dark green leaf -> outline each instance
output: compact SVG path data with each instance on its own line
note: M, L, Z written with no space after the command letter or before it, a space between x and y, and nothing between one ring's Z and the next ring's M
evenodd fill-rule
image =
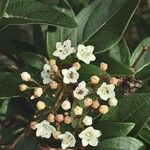
M132 135L137 135L139 131L142 127L145 122L148 118L150 113L150 94L146 93L148 94L139 94L133 95L120 99L117 107L115 107L107 114L102 116L101 120L108 120L124 122L131 122L135 123L135 127L134 128L131 132Z
M25 63L41 71L42 70L45 63L44 61L44 57L43 57L40 55L28 52L24 52L26 53L21 53L20 56L23 60L24 62Z
M8 4L9 0L0 0L0 20L2 18L4 14Z
M138 45L138 46L133 53L131 57L130 64L133 68L135 68L137 72L145 66L149 64L150 64L150 37L149 37L145 39ZM143 49L146 47L148 47L148 50L147 51Z
M114 59L119 62L128 66L130 66L130 52L126 42L125 39L121 39L121 41L111 49L110 49L109 53L110 57Z
M6 77L6 78L1 81L0 82L0 90L1 88L0 93L0 99L4 99L9 98L21 96L21 94L18 87L21 81L20 80L20 74L16 73L12 74L11 74Z
M109 49L119 42L127 27L127 26L139 4L140 0L136 0L132 1L132 5L131 5L130 0L123 1L125 0L119 1L108 0L106 1L95 1L83 10L80 13L77 18L77 22L79 26L78 32L80 36L79 37L79 42L82 42L81 37L83 38L83 42L86 44L94 45L95 46L95 50L96 52L105 51Z
M124 136L128 135L131 130L133 129L135 124L133 123L125 123L109 122L99 122L96 126L96 128L102 132L102 134L101 138L104 139L112 138L120 136ZM107 130L110 129L109 131Z
M136 78L144 81L150 78L150 64L149 64L147 65L146 65L137 72L136 72L135 76Z
M124 76L124 75L128 76L132 74L132 70L123 64L113 59L113 58L102 55L98 55L100 54L96 55L97 61L98 62L93 62L97 65L99 65L99 63L104 62L108 64L108 73L112 75L117 75L115 76L119 75L117 76L121 75Z
M98 150L146 150L146 149L143 143L140 141L134 138L130 137L115 137L117 138L107 139L100 142L97 148L93 148L93 149Z
M80 76L79 80L89 80L91 76L95 75L100 76L102 73L99 68L99 67L92 65L83 64L82 66L81 64L81 67L79 71Z
M0 23L0 26L18 24L47 24L51 25L64 27L69 28L73 28L77 27L77 25L73 19L64 13L61 12L53 8L38 2L26 1L22 1L20 2L12 3L8 6L7 11L8 15L7 18L3 18Z
M138 136L146 142L150 144L150 118L148 118L148 119L145 123L141 129L138 134Z

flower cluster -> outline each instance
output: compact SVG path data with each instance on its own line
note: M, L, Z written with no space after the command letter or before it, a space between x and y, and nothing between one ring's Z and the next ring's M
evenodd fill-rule
M118 84L119 80L114 77L110 77L107 72L108 66L105 62L101 63L98 71L102 73L98 75L94 74L86 81L80 79L80 69L82 69L82 63L91 64L89 63L97 58L93 55L94 47L90 45L86 46L81 44L76 47L71 47L71 40L67 40L62 43L60 42L56 43L56 49L53 54L56 58L57 57L62 60L67 59L67 57L71 59L70 64L57 63L61 61L59 60L53 59L46 61L43 67L41 74L42 83L33 79L29 73L25 72L21 73L21 77L24 82L30 82L30 84L20 84L19 88L22 92L30 90L30 99L36 101L37 114L35 114L34 119L30 124L31 129L36 130L36 136L48 139L52 136L57 139L63 140L61 145L63 149L70 147L74 147L80 142L76 142L81 140L82 146L85 147L89 145L92 146L97 146L99 138L102 134L101 131L97 130L94 126L94 121L102 115L106 114L109 110L109 106L116 106L118 102L117 98L116 100L115 88ZM63 131L65 125L72 126L73 130L69 130ZM44 93L48 93L50 102L48 103L44 100L47 94ZM33 84L36 86L31 86Z

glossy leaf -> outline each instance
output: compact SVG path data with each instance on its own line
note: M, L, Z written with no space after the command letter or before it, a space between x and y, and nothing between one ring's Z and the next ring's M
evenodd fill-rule
M108 1L95 1L83 10L81 11L76 20L79 26L78 32L80 36L79 35L79 39L83 38L83 40L79 40L79 42L83 41L86 45L90 44L95 46L95 52L100 52L105 51L109 49L119 42L127 27L127 26L139 4L140 0L134 0L131 5L130 1L128 0L119 2L117 1L106 0ZM83 34L82 33L83 28L84 29ZM82 35L80 35L80 31L81 33Z
M147 119L148 119L150 112L150 94L146 93L148 94L137 94L126 97L119 100L118 106L113 108L110 112L102 117L101 120L108 120L124 122L131 122L135 123L135 127L134 128L131 132L131 135L137 135L139 131L142 127Z
M112 138L120 136L124 136L128 135L131 130L133 129L135 124L133 123L123 123L111 122L105 121L107 122L98 122L98 124L96 124L96 128L102 132L102 134L101 138L104 139ZM107 130L110 129L109 131Z
M128 66L130 66L130 51L125 40L126 39L121 39L121 40L118 44L111 48L113 49L110 49L109 54L109 56L119 62Z
M141 129L138 134L138 136L146 142L150 144L150 118L148 118L148 119L145 123Z
M64 27L69 28L73 28L77 27L77 25L73 19L64 13L61 12L53 8L38 2L34 1L23 1L19 2L11 3L8 7L6 11L8 15L7 16L7 17L2 19L0 23L0 26L10 25L17 24L47 24L51 25Z
M144 145L141 141L131 137L117 137L115 138L107 139L100 142L98 146L99 147L93 148L91 149L95 150L146 150L145 146Z
M150 48L149 50L150 44L150 37L149 37L145 39L138 45L138 46L133 53L131 57L130 64L132 67L136 69L136 73L137 72L145 66L149 64L150 64ZM143 49L146 47L148 47L148 49L146 50Z
M39 70L42 70L45 63L44 59L45 58L40 55L28 52L24 52L26 53L21 53L20 56L23 60L24 62L25 63Z

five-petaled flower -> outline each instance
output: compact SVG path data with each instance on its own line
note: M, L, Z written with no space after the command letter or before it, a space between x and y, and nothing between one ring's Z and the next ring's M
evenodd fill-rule
M87 145L96 146L98 145L98 139L101 135L101 132L99 130L95 130L91 125L90 127L88 127L79 134L79 136L82 140L82 144L85 148Z
M36 124L36 128L37 128L36 132L36 136L38 137L47 138L47 139L51 137L51 134L55 132L56 131L55 127L54 127L51 125L50 124L48 121L44 120L40 123Z
M76 140L73 134L67 131L65 133L58 136L60 140L61 139L62 140L62 144L61 145L62 149L65 149L69 147L75 147Z
M115 90L114 92L115 86L112 84L106 84L105 82L103 83L102 84L97 90L97 94L101 97L100 98L105 101L109 99L110 98L114 98L115 96Z
M68 69L62 69L62 73L64 77L63 78L63 82L67 84L72 83L76 83L79 77L79 73L77 71L74 67L72 67Z
M74 97L78 99L79 100L85 99L84 98L89 92L90 91L86 88L86 84L85 81L82 81L82 83L81 81L73 92Z
M56 45L56 51L54 51L53 55L60 58L62 60L63 60L72 53L74 52L74 48L72 47L71 46L71 41L69 40L64 41L63 43L61 42L57 42Z
M95 60L96 58L94 54L93 55L94 47L95 46L88 45L90 46L85 46L81 44L78 45L77 54L77 58L82 61L86 63L87 64L91 63L90 62Z
M41 76L43 79L43 84L48 84L53 81L52 80L51 78L53 73L52 74L51 66L50 66L47 64L45 64L43 68L43 71L41 72Z

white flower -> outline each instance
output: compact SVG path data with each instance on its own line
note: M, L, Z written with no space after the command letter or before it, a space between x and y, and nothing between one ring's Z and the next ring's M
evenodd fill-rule
M71 46L71 41L69 40L64 41L63 43L61 42L57 42L56 45L56 51L54 51L53 55L60 58L62 60L63 60L72 53L74 52L74 48L72 47Z
M52 82L51 76L52 78L52 73L51 66L50 66L47 64L45 64L43 68L43 71L41 72L41 76L43 79L43 84L50 84L48 83Z
M63 82L67 84L72 83L76 83L78 78L79 78L79 74L75 68L73 67L72 67L68 69L62 69L62 73L64 77L63 80Z
M101 135L101 132L99 130L95 130L94 128L90 126L90 127L87 128L80 133L79 136L82 140L82 144L85 148L87 145L96 146L98 145L98 139Z
M66 134L62 134L58 136L62 141L61 147L63 148L61 149L65 149L69 147L75 147L76 140L74 136L74 135L67 131L67 132L64 133Z
M88 126L92 125L93 121L92 123L92 117L88 116L85 116L82 121L86 126Z
M106 84L105 82L98 88L97 93L100 97L101 99L105 101L109 99L110 98L114 98L115 96L115 91L114 93L115 86L112 84Z
M90 46L85 46L81 44L78 45L77 57L78 59L86 63L87 64L91 63L90 62L95 60L96 58L94 54L93 55L94 47L95 46L88 45Z
M78 99L79 100L85 99L84 98L89 92L90 91L86 88L86 84L85 81L82 81L82 83L81 81L73 92L74 97Z
M51 134L55 132L57 130L51 125L50 124L48 121L44 120L40 123L36 124L36 128L37 128L36 132L36 136L38 137L47 138L47 139L51 137Z
M67 100L63 101L63 103L61 105L62 109L67 110L69 110L71 107L71 103Z

